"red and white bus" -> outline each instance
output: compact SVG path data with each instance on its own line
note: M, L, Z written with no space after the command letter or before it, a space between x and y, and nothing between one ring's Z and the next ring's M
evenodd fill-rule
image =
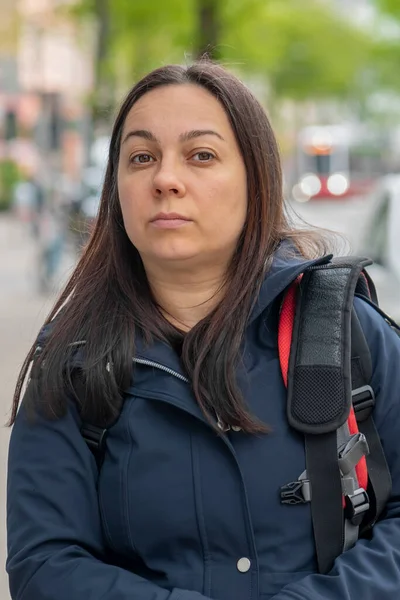
M333 126L314 126L305 128L299 132L296 153L296 177L292 187L292 197L299 202L306 202L312 199L337 199L363 195L371 191L374 187L378 179L384 172L382 142L375 134L366 129L359 127Z

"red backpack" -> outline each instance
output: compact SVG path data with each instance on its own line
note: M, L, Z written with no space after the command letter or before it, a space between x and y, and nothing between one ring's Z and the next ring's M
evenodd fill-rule
M305 437L306 470L294 481L283 485L280 491L281 503L291 506L310 502L318 566L321 573L329 573L337 556L354 545L360 535L367 536L384 509L391 492L391 478L378 433L373 421L372 414L375 403L375 394L370 385L372 366L370 352L353 305L354 296L359 296L371 304L400 335L399 327L378 308L375 288L365 269L371 262L366 259L346 257L334 259L329 263L311 267L290 286L284 297L281 308L278 333L279 354L282 374L288 392L287 413L289 424Z

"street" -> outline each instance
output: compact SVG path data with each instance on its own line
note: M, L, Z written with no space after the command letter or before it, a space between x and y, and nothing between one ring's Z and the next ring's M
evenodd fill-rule
M343 249L340 253L349 253L360 256L368 257L368 240L366 241L367 224L370 220L373 197L357 197L353 199L337 200L312 201L305 203L292 203L289 208L294 211L299 218L309 224L342 234L346 238L342 241ZM395 319L400 321L400 282L393 273L374 263L368 270L376 286L380 305L382 309Z
M0 371L1 388L0 393L1 408L0 413L4 425L8 419L16 378L24 358L50 308L54 298L40 297L35 290L35 247L27 226L16 222L12 217L2 215L0 219L0 337L2 344ZM313 223L342 231L348 235L353 243L362 226L360 203L346 204L340 211L337 206L319 205L300 205L295 207L299 214ZM400 284L394 282L393 277L383 269L375 267L370 272L376 280L382 307L398 317L400 304ZM5 518L5 506L6 486L5 482L7 453L10 430L4 426L0 431L0 466L1 470L0 501L0 562L4 566L6 555ZM9 598L6 574L3 567L0 571L0 600L5 600ZM72 263L65 259L61 275L64 279L72 269Z

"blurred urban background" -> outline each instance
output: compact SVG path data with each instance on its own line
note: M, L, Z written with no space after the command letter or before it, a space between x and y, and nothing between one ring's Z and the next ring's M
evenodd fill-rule
M282 156L287 207L301 225L304 221L343 233L348 241L347 250L375 259L371 272L377 284L382 307L397 319L400 315L400 0L167 0L0 0L0 263L1 413L6 421L18 369L61 284L67 279L91 231L98 207L111 125L115 109L131 85L149 69L171 62L185 63L206 52L229 66L252 88L267 110L279 140ZM0 461L5 474L8 430L0 431ZM4 519L0 517L0 562L5 556ZM5 574L0 572L0 599L8 598ZM0 484L0 507L4 508L4 485Z

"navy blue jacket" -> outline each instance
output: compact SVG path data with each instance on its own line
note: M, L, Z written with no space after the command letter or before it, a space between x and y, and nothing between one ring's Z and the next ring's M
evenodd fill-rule
M309 505L281 506L278 492L282 485L297 478L305 468L304 438L289 428L286 417L286 393L280 370L277 347L277 296L310 263L276 258L264 283L246 333L243 364L238 370L238 382L252 411L272 427L272 434L252 437L239 431L217 436L203 417L183 373L179 358L169 346L160 342L147 349L137 347L133 383L127 391L121 419L110 429L105 460L100 473L80 433L80 417L73 407L64 419L53 422L40 419L30 425L22 406L12 433L9 456L8 495L8 570L13 600L257 600L396 600L400 592L400 341L377 311L358 298L354 303L373 356L373 387L377 396L375 422L380 433L393 480L393 493L384 519L376 524L371 541L362 540L337 559L329 575L318 575Z

